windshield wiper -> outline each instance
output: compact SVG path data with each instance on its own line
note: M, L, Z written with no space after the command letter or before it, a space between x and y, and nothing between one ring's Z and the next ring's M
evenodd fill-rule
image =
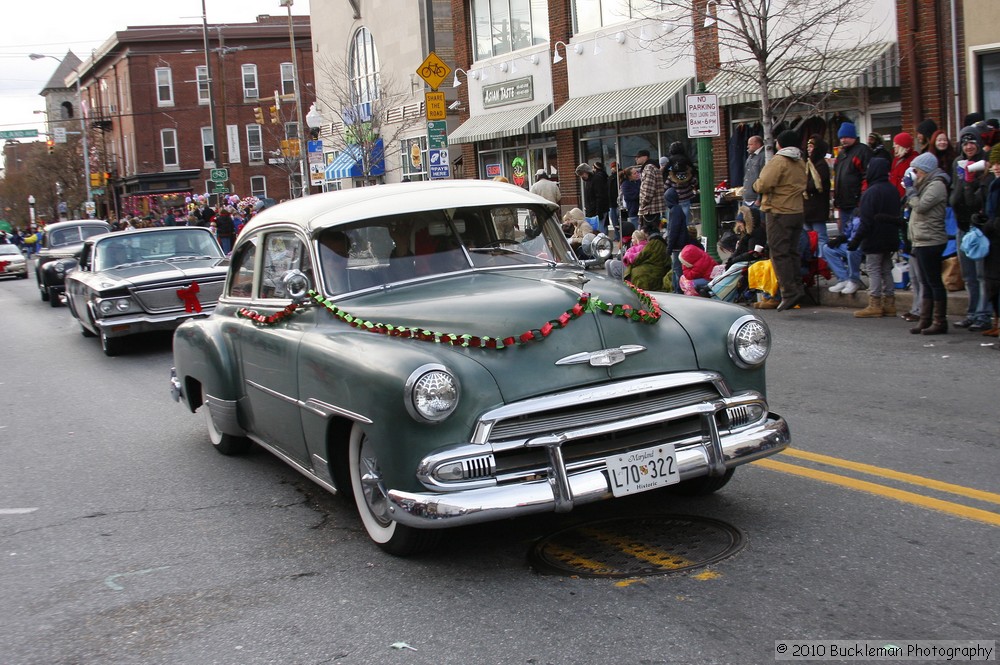
M550 267L554 267L558 264L551 259L538 256L510 246L500 246L496 247L471 247L467 248L470 253L485 254L496 254L500 253L509 254L526 257L536 261L541 261L545 263Z
M209 260L219 258L208 255L200 255L198 256L187 255L183 256L177 256L164 259L169 262L176 261Z

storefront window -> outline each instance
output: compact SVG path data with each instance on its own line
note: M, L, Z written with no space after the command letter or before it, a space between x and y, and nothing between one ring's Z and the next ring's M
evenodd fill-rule
M980 54L978 58L980 69L980 77L981 85L979 106L986 118L1000 118L1000 53L990 53L988 54Z

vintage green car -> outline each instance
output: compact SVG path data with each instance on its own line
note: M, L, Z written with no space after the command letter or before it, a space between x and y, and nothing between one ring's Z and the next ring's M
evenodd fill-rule
M403 555L431 546L442 528L548 511L565 512L580 504L675 485L690 493L712 492L726 484L736 466L781 451L791 441L786 421L769 411L765 396L765 364L771 337L765 322L741 307L697 297L649 294L595 272L576 259L559 225L557 206L516 186L484 181L439 181L369 187L309 196L270 208L249 222L236 243L222 296L210 318L185 322L175 332L171 393L192 412L203 407L211 442L223 454L239 454L255 441L325 488L353 495L368 535L387 552Z

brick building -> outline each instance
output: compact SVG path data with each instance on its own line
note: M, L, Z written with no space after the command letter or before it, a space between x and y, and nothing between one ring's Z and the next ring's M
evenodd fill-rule
M205 32L202 25L140 26L116 32L79 67L83 104L89 127L91 172L111 174L109 180L95 188L98 216L137 214L141 216L185 203L185 198L215 191L210 175L211 168L228 168L229 180L223 186L236 195L282 199L297 195L301 180L296 139L300 134L289 18L262 16L254 23L209 25L207 31L208 67L205 52ZM302 80L302 105L307 109L314 99L309 17L293 16L295 58Z

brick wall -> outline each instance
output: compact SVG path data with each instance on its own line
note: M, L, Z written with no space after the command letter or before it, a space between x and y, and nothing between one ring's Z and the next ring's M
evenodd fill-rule
M936 0L897 0L896 6L900 56L902 123L905 130L913 132L917 124L927 117L933 119L941 129L946 129L953 140L955 122L952 53L952 27L949 3ZM964 86L959 84L959 123L968 111L969 106ZM958 35L959 54L964 53L964 34L959 20ZM965 81L966 75L964 59L960 54L958 80ZM962 0L956 0L958 17L962 17Z
M575 131L570 129L556 131L557 147L557 166L563 207L582 207L583 198L581 188L582 181L575 176L575 169L578 164L578 144L575 138ZM572 36L572 10L570 0L557 0L549 3L549 43L551 48L556 48L556 42L568 43ZM569 61L564 50L559 53L565 57L561 62L552 64L552 81L554 101L554 109L557 110L569 99L568 66ZM566 49L562 46L557 48Z

